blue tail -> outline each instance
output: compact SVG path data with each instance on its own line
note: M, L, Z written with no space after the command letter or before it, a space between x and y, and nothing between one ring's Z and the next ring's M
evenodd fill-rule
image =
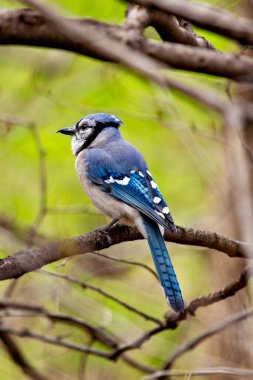
M159 279L165 294L166 299L174 310L177 312L184 310L184 303L181 292L174 269L171 262L164 240L157 223L146 217L143 217L144 224L146 228L148 238L148 242L150 247L153 259Z

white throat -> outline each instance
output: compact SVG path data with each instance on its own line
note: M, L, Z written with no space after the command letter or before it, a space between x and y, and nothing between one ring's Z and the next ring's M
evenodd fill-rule
M82 147L85 141L82 139L77 139L76 135L73 135L71 141L71 149L74 155L77 155L78 152Z

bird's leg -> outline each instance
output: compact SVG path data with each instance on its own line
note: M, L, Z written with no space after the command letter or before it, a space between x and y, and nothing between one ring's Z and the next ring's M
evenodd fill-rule
M109 231L112 227L114 225L122 218L120 217L118 218L116 218L111 221L111 222L106 225L102 227L100 227L98 228L99 232L109 232Z

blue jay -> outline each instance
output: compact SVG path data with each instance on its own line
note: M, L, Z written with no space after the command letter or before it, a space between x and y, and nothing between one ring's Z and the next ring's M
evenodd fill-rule
M76 169L81 185L97 208L112 219L121 219L122 223L134 224L148 241L160 282L166 298L173 309L178 312L184 310L184 304L179 285L163 238L164 229L175 231L176 227L168 207L157 185L154 180L142 155L136 148L123 139L118 129L123 122L118 117L104 113L97 113L81 118L74 127L63 128L57 132L72 136L71 145L73 153L76 157Z

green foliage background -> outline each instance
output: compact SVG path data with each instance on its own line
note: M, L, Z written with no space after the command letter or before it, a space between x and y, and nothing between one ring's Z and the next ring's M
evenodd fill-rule
M6 47L0 46L0 118L7 116L21 118L35 123L46 155L46 199L48 208L69 210L73 207L87 207L90 212L74 213L46 213L38 229L39 234L52 238L63 238L85 233L109 221L98 213L82 190L77 179L68 138L56 134L57 129L72 125L84 115L96 112L107 112L119 116L124 122L121 131L124 137L138 148L146 157L149 167L170 207L177 225L223 232L225 219L220 219L221 201L223 191L221 179L224 175L222 138L220 120L216 115L180 93L163 90L119 66L56 50L22 47ZM104 325L107 330L129 342L151 324L98 295L41 273L31 273L18 280L11 296L16 300L40 304L51 310L62 311L78 316L99 325ZM0 129L1 215L19 226L30 228L36 220L41 202L38 151L33 132L26 125L9 126L2 121ZM63 274L67 274L90 282L157 317L162 317L167 308L159 286L152 276L140 268L110 262L87 255L70 260L61 266L56 262L45 269ZM209 260L207 253L191 247L168 244L186 302L216 289L208 272ZM28 340L20 342L30 361L43 371L64 379L75 379L82 360L82 354ZM138 358L150 365L160 366L181 340L185 340L196 334L201 327L195 321L183 325L174 332L169 331L145 344L143 351L134 353L133 357ZM126 6L122 1L106 1L102 7L100 0L90 2L65 0L53 3L67 15L82 17L88 16L114 23L123 23ZM90 338L84 333L34 317L9 317L8 324L17 327L27 327L50 334L59 334L80 343L87 344ZM87 365L90 379L130 379L139 378L141 374L120 362L113 364L91 356ZM141 261L153 266L147 243L143 241L125 244L111 248L105 252L113 256ZM201 89L206 87L226 97L226 80L191 73L173 72L174 76ZM2 349L0 369L2 380L14 379L22 375ZM1 258L11 254L25 245L19 240L2 233L0 237ZM197 351L179 361L177 368L193 367L204 362ZM234 46L222 38L200 31L220 50L234 50ZM3 297L10 286L11 281L0 282L0 291ZM14 7L21 6L13 2L3 1L2 7ZM147 30L148 35L158 38L152 30Z

